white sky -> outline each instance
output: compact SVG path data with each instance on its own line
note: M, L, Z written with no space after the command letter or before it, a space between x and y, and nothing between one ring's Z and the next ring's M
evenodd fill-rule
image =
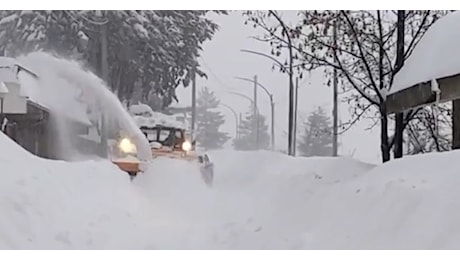
M264 57L242 52L239 49L249 49L269 54L270 48L268 44L259 42L249 37L259 34L261 31L249 25L244 25L245 17L238 11L225 16L213 16L213 20L221 27L212 40L204 44L202 56L199 61L203 69L208 75L208 79L197 79L197 92L201 87L206 86L213 90L223 103L230 106L239 113L245 113L250 105L248 100L228 93L228 91L235 91L253 97L252 83L234 79L235 76L251 78L256 74L260 83L273 93L275 102L275 141L277 149L287 149L287 135L282 133L287 131L288 119L288 76L277 71L272 71L272 61ZM378 126L371 131L364 129L371 123L362 122L338 138L342 145L340 155L349 156L353 154L354 158L369 162L380 163L379 142L379 130ZM299 83L299 98L298 103L299 115L311 112L315 107L320 105L332 112L332 89L323 84L323 75L320 71L305 76ZM270 125L270 105L268 96L259 88L258 95L258 105L260 112L266 116ZM235 122L234 115L224 106L221 111L226 115L227 122L222 129L228 132L233 137L235 133ZM178 89L179 105L184 107L191 104L191 87ZM348 109L344 103L340 108L341 120L348 121ZM284 11L283 15L287 18L296 19L296 11ZM303 126L299 117L298 127Z

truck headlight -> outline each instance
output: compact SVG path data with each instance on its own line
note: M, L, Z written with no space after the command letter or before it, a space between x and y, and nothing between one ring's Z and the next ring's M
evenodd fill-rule
M191 150L192 146L192 144L188 141L186 141L182 143L182 148L183 150L188 152L189 151Z
M120 141L119 146L120 150L125 153L136 153L136 146L132 143L130 139L126 138L124 138Z

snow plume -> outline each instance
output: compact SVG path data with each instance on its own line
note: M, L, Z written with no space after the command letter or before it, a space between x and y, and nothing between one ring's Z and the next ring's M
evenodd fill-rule
M138 155L140 160L147 160L151 159L151 154L149 146L144 136L132 118L115 95L109 89L102 80L92 73L84 69L78 62L56 57L50 54L42 52L34 52L18 58L20 63L40 76L38 80L32 78L28 75L24 74L19 75L21 85L31 100L49 109L53 115L58 134L58 143L62 150L68 150L72 145L67 140L70 133L74 130L64 123L64 118L70 119L88 125L93 124L88 113L88 108L93 111L101 113L111 122L115 124L109 126L110 130L119 128L129 134L137 146Z

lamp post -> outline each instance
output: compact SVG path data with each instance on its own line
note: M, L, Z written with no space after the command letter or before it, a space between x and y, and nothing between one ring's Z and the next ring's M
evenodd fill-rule
M232 91L228 91L229 94L231 94L239 96L244 98L251 102L251 105L254 105L255 103L253 99L248 96L245 95L241 93ZM255 107L257 116L258 114L259 116L260 112L256 104ZM256 116L255 114L254 116Z
M288 155L295 156L296 147L295 140L296 130L295 119L296 115L295 106L295 99L297 99L295 92L293 78L292 57L292 53L290 53L290 58L289 67L287 68L283 63L269 55L260 52L243 49L242 48L241 52L249 53L267 58L273 61L279 67L287 70L289 79L289 98L288 131ZM289 46L289 50L292 51L290 42L290 38L288 36ZM280 25L285 29L284 24Z
M251 105L253 105L255 109L254 113L256 113L252 116L254 116L254 120L257 120L258 122L258 117L260 114L260 112L258 108L256 103L255 103L253 99L248 96L245 95L238 92L230 91L227 92L230 94L231 94L239 96L244 98L251 102ZM258 140L255 140L255 146L258 150L259 147L259 143ZM256 131L255 133L257 137L258 135L259 129L258 128L254 130Z
M3 130L4 115L3 117L4 110L4 99L8 93L9 92L7 87L5 83L0 81L0 124L2 132Z
M238 115L236 111L230 106L223 103L218 104L230 110L233 114L235 118L235 139L238 139L239 137L239 124Z
M271 146L272 150L274 150L275 144L275 139L274 122L275 118L274 113L275 109L275 104L273 100L273 94L267 90L267 88L263 86L260 82L252 80L252 79L240 77L234 77L237 79L246 81L254 83L259 87L262 88L269 98L271 107Z

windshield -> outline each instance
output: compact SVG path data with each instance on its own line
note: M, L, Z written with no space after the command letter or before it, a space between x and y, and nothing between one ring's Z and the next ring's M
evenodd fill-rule
M170 146L178 146L180 147L183 141L184 137L183 138L182 133L179 129L167 128L155 128L153 129L143 129L143 131L145 135L149 142L157 142L163 144L161 145Z

